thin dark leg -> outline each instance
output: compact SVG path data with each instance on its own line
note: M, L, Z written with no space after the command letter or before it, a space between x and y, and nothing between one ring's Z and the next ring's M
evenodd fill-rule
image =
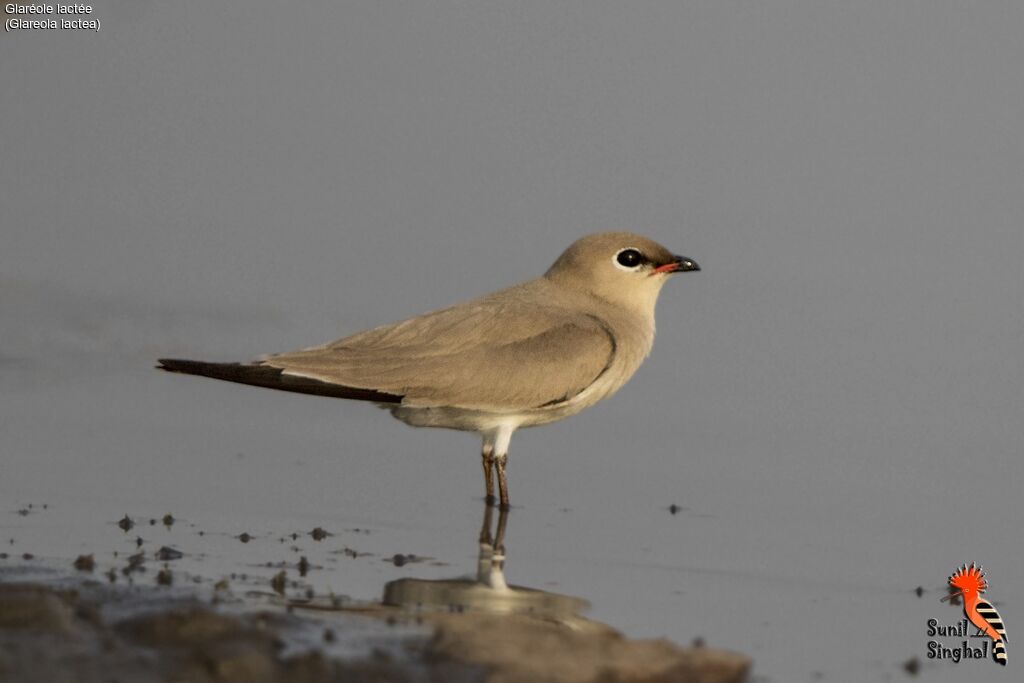
M510 508L506 471L507 455L502 455L494 459L494 463L497 470L500 502L500 510L509 510Z
M493 487L493 470L495 462L492 449L485 446L481 454L486 490L485 501L488 506L493 506L495 501Z

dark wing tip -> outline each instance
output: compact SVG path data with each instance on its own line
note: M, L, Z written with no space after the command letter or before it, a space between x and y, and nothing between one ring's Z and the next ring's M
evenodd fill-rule
M341 385L310 378L284 374L282 369L261 363L217 363L180 359L159 359L157 369L171 372L203 376L226 381L286 391L337 398L343 398L381 403L401 403L403 396L362 388Z
M177 372L189 374L199 374L198 372L203 366L214 365L209 363L182 359L172 359L162 358L157 361L159 365L153 366L157 369L172 372Z

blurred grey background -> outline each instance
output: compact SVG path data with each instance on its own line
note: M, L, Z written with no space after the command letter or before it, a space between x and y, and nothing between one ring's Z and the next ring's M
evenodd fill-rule
M657 567L686 566L720 576L749 571L764 580L833 580L888 589L941 582L959 562L984 561L1001 596L1024 614L1020 500L1024 311L1024 4L1017 2L319 2L176 2L94 2L101 32L12 32L0 38L0 377L4 404L3 497L55 496L71 481L82 500L163 501L231 514L236 505L354 514L386 499L390 515L442 520L476 509L476 442L465 436L410 431L368 408L160 375L149 368L159 354L230 361L321 342L537 276L575 237L598 230L637 230L700 262L704 271L671 281L661 297L654 355L619 395L573 420L516 436L509 466L514 498L528 510L568 508L598 517L574 530L574 559L604 558L611 543ZM659 616L664 594L629 602L613 589L640 571L624 559L621 572L588 589L597 613L632 631L689 635L684 608ZM735 617L760 608L732 584L700 593L719 606L694 632L736 634ZM653 531L647 512L675 502L701 512L682 538ZM210 452L249 452L250 474L236 475ZM519 548L552 523L547 512L520 526ZM923 653L923 623L913 616L912 629L901 650ZM305 471L281 475L280 458L305 462ZM834 664L839 649L827 645L815 654Z

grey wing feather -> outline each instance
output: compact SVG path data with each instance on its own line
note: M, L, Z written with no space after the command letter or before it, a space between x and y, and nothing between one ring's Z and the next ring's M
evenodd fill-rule
M615 353L616 342L608 327L592 315L568 312L565 308L539 306L503 293L368 331L315 348L267 357L262 363L283 370L285 374L403 396L403 405L446 406L485 410L529 409L564 401L589 387L610 365Z

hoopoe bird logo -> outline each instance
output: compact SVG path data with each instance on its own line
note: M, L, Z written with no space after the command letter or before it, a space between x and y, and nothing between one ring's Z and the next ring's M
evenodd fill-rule
M988 636L994 641L993 657L999 664L1005 666L1007 662L1007 656L1005 648L1006 638L1005 627L1001 617L991 603L980 596L989 587L981 566L973 563L969 566L963 565L949 577L948 584L954 590L942 599L944 601L958 596L962 597L964 614L974 626L978 628L978 636Z

